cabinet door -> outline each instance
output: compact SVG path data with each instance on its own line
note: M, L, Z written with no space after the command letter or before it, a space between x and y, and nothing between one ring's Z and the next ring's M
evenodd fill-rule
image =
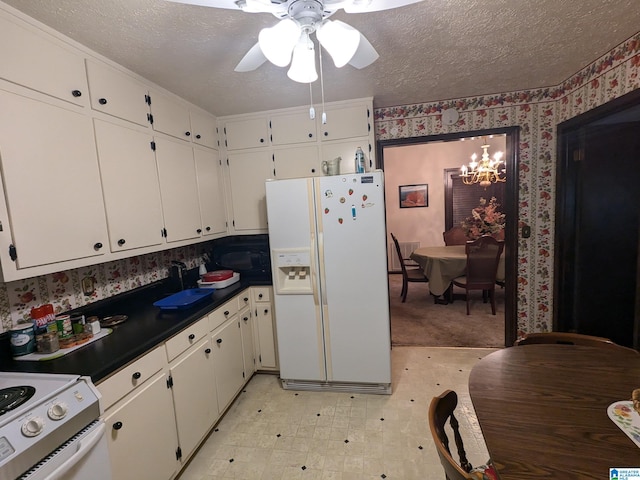
M265 180L274 176L273 167L273 158L271 152L259 151L244 153L230 153L228 159L233 215L233 225L236 231L260 229L267 229Z
M163 227L160 193L154 153L151 146L152 136L144 132L95 119L94 124L110 241L111 251L120 251L161 244L163 243L162 231Z
M242 340L240 326L240 322L234 319L212 335L212 348L213 352L215 376L219 410L223 411L235 396L244 383L244 361L242 347Z
M255 371L255 360L253 334L253 323L250 308L244 308L239 314L239 318L241 327L242 345L244 364L244 368L245 380L248 380L252 376Z
M314 145L289 148L279 148L274 151L274 157L276 176L278 179L316 176L322 175L322 170L319 159L318 147Z
M201 237L201 225L195 165L191 144L162 138L155 138L156 156L162 202L162 207L167 238L167 242L172 242Z
M150 91L150 108L152 116L152 123L154 131L159 131L183 140L189 140L191 135L191 130L189 113L188 108L174 99L166 95L156 91Z
M166 374L160 373L132 395L107 412L104 418L106 424L109 447L109 453L113 478L120 480L163 480L172 478L177 468L176 452L178 445L173 405L171 393L167 386Z
M178 437L183 456L183 461L187 459L214 423L218 417L218 409L212 356L211 339L207 337L196 344L170 366L170 373L173 381L172 391L175 409Z
M203 114L199 112L191 111L190 114L192 134L192 141L196 144L211 148L218 149L218 140L216 119L215 116Z
M275 115L271 116L269 124L271 129L271 138L272 145L284 145L300 143L316 142L316 120L310 118L309 110L305 110L304 112Z
M370 131L373 127L372 113L366 104L347 107L340 107L338 106L326 108L326 124L321 124L321 115L317 115L318 127L322 140L334 140L368 136Z
M267 117L261 117L259 118L230 121L225 124L224 133L225 131L225 144L228 150L232 150L250 148L269 146L268 129Z
M336 142L322 142L320 149L321 161L330 160L339 156L343 159L340 163L340 173L355 173L355 153L358 147L361 147L365 155L365 162L366 172L375 169L375 164L374 153L372 147L369 143L369 139L365 137Z
M4 226L11 225L12 237L17 253L16 268L23 268L82 258L102 255L108 238L91 118L72 111L0 90L0 153L6 200L11 221L3 221Z
M226 220L222 171L222 167L220 163L218 151L198 148L193 149L195 160L201 218L202 232L203 236L226 233Z
M255 314L256 330L258 338L256 342L258 349L258 368L271 369L277 369L278 367L276 358L275 341L271 302L260 302L256 303Z
M149 125L148 120L149 108L147 102L148 91L145 85L133 78L107 65L94 61L87 60L86 64L90 90L91 106L95 110L145 126Z
M12 82L75 104L84 106L88 105L88 91L86 77L84 70L84 60L80 55L65 48L43 32L31 30L8 19L0 17L0 77Z

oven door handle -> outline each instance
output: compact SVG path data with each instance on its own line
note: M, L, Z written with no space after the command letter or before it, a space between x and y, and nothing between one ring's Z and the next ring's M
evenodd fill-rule
M93 449L103 436L105 432L105 425L102 421L93 432L83 439L80 442L75 453L49 475L44 480L60 480L72 467L78 463Z

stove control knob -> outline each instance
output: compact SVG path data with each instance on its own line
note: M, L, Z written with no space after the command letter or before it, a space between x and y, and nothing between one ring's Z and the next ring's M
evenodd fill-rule
M33 437L39 435L42 431L44 427L44 420L40 417L32 417L23 424L21 429L23 434L28 437Z
M63 402L59 403L54 403L48 410L48 415L50 419L55 420L61 420L67 415L68 411L68 406Z

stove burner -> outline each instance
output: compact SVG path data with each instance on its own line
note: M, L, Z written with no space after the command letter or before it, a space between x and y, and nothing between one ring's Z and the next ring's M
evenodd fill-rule
M16 408L24 403L32 397L35 393L36 389L31 386L18 386L14 387L11 387L0 389L0 416Z

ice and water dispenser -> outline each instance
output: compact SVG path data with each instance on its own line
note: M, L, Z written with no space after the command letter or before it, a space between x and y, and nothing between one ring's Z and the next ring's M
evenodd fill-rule
M278 250L273 250L274 255L272 268L277 272L275 289L278 294L309 294L313 293L312 287L311 270L311 253L309 249L300 249Z

